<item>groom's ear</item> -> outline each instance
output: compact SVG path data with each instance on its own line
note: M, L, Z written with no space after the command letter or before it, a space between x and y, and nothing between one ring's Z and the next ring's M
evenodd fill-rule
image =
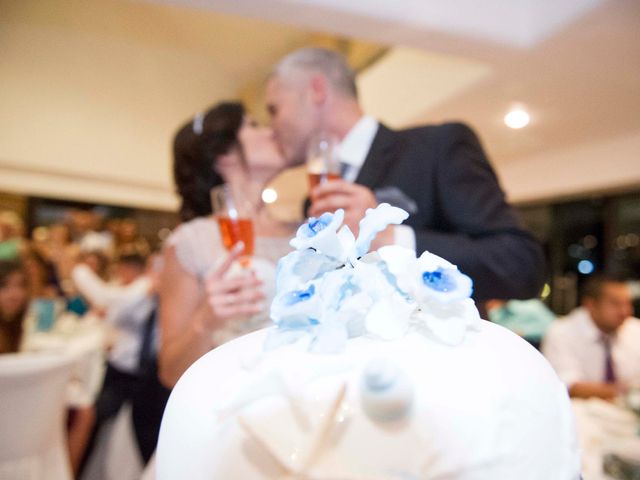
M329 86L327 78L322 74L316 73L311 76L309 84L312 102L316 105L321 105L325 103L328 95Z

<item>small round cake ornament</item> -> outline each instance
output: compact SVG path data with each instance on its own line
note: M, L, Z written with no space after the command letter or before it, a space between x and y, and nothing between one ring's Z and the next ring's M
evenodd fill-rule
M360 388L361 403L364 411L374 421L385 422L399 420L406 417L409 413L413 402L414 390L412 383L406 374L395 365L391 360L381 358L372 360L365 366L362 376Z

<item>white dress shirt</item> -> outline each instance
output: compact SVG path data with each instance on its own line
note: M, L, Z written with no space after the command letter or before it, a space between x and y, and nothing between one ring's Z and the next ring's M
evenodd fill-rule
M150 295L151 281L145 274L128 285L111 284L104 281L92 270L87 265L81 264L73 268L71 275L76 286L82 295L93 305L106 309L106 320L118 329L118 334L115 343L109 353L109 362L118 369L127 373L135 373L138 369L140 350L144 333L143 329L155 304L154 297Z
M365 161L379 127L379 122L370 116L364 115L358 121L351 129L339 144L338 149L338 155L340 162L348 165L342 176L344 180L351 182L355 181ZM412 228L406 225L398 225L394 227L394 244L409 248L415 251L416 247L416 243L415 234Z
M605 377L605 348L601 332L594 323L589 313L583 306L574 310L567 316L552 323L545 336L542 346L542 351L561 379L568 387L578 382L603 382ZM610 338L612 358L617 382L632 386L640 384L640 320L630 316Z

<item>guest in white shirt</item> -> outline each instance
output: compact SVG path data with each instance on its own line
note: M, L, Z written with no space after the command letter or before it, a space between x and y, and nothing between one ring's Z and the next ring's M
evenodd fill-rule
M115 417L124 403L133 399L136 386L139 381L139 362L145 327L156 305L155 290L155 275L152 270L145 272L146 258L137 254L120 256L115 266L117 283L104 282L87 264L79 264L72 270L72 278L77 288L87 299L94 309L104 312L105 319L118 329L116 340L109 353L104 383L95 405L95 425L84 456L85 465L95 440L105 422Z
M640 320L632 316L632 305L629 287L622 279L607 275L596 275L588 280L585 286L581 307L574 310L568 316L553 323L547 332L542 345L542 351L567 386L572 397L577 398L594 398L611 399L624 392L631 386L640 385Z
M109 363L121 371L129 373L136 373L138 366L138 358L141 342L141 331L144 324L156 304L152 293L154 286L152 276L145 274L145 258L139 255L129 255L120 257L116 264L116 283L110 283L106 282L86 264L79 264L72 270L72 277L77 288L88 301L92 307L105 312L105 319L118 329L117 339L109 355Z

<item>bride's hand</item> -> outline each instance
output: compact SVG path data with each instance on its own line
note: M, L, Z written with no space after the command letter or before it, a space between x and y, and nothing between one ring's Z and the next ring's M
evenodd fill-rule
M205 285L208 303L211 313L207 326L209 330L219 327L227 321L234 318L252 316L263 310L265 295L262 287L263 282L257 278L253 271L245 275L233 277L227 275L233 263L243 255L243 244L238 242L229 253L222 264L211 274L205 279Z

